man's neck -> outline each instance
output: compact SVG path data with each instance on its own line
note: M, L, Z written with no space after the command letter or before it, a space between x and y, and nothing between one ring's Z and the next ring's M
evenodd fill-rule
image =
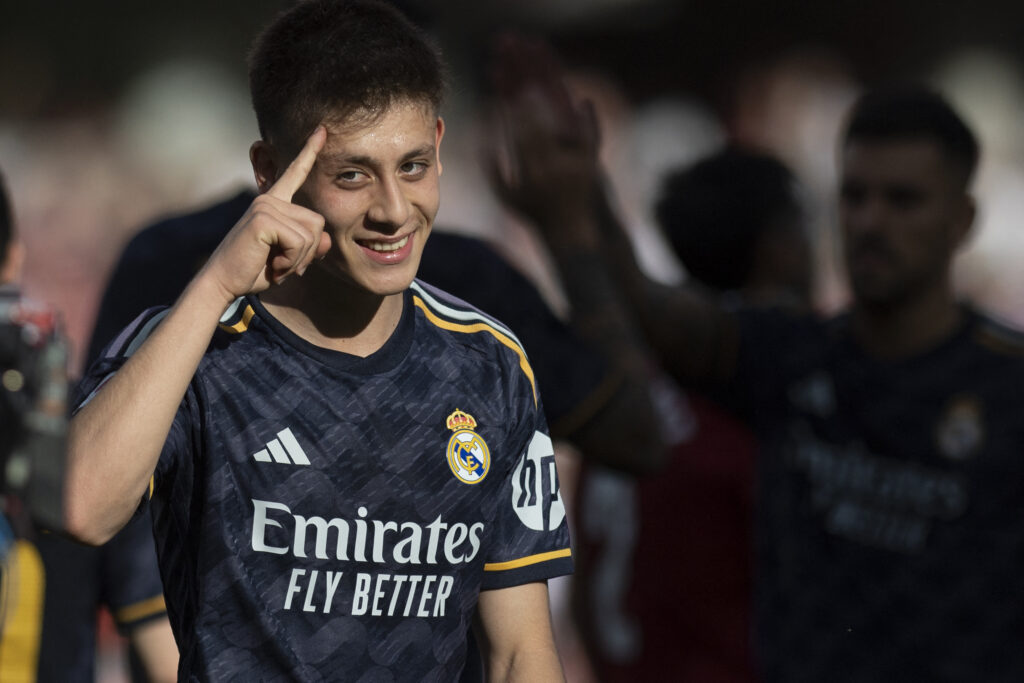
M366 357L381 349L397 327L402 315L404 297L402 293L385 296L372 295L349 287L339 286L338 282L315 282L314 268L301 278L294 278L261 294L260 299L267 311L298 336L317 346L361 357Z
M871 355L891 359L910 357L933 348L955 331L962 320L962 310L951 293L945 292L927 298L886 306L873 306L855 302L852 312L853 334L860 345Z

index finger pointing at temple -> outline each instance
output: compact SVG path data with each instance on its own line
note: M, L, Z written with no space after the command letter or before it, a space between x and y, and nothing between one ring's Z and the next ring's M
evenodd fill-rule
M326 128L320 124L310 136L302 149L282 174L266 193L284 201L290 202L294 195L303 184L314 166L318 155L325 143L327 135Z

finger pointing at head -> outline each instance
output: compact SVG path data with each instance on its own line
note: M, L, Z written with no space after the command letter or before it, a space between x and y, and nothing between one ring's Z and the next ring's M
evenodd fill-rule
M290 164L284 172L270 188L266 194L289 203L294 195L303 184L314 166L318 155L325 143L327 135L325 127L321 125L310 135L302 149Z

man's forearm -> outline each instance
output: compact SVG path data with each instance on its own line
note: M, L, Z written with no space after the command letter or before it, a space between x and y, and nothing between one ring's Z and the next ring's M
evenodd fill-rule
M658 319L656 315L658 293L660 289L642 270L637 260L633 244L612 203L612 192L606 188L596 193L593 209L596 230L602 255L607 265L612 280L622 294L634 320L641 328L646 337L658 336Z
M731 375L735 361L737 334L734 318L708 296L692 287L666 285L651 279L640 268L631 241L610 201L607 192L599 194L595 204L596 226L600 235L601 250L615 284L620 289L630 312L642 331L644 337L663 369L684 385L715 383Z
M511 662L489 663L487 680L499 683L564 683L565 678L557 652L552 642L551 647L518 653Z
M485 657L487 680L508 683L559 683L565 680L553 634L546 582L538 582L503 589L480 591L477 609L477 621L479 642Z
M550 252L558 267L565 292L570 304L570 323L580 337L605 359L613 385L603 405L570 438L590 458L612 467L634 473L648 472L662 465L665 453L648 389L653 364L647 347L602 257L593 225L582 224L595 221L589 206L582 206L573 212L553 212L539 220L562 222L558 229L543 229Z
M151 335L122 367L73 418L69 430L65 501L66 528L74 536L87 543L102 544L127 522L145 491L182 398L228 302L217 288L199 277L192 282Z

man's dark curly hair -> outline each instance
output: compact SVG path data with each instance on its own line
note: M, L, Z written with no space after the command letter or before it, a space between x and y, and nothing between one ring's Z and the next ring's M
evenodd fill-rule
M729 146L701 159L692 165L671 170L664 178L655 208L656 218L675 253L691 276L708 286L721 290L737 289L746 285L751 275L757 244L767 230L787 218L800 216L801 208L796 191L796 179L789 169L774 157L761 152L736 146Z
M249 56L249 77L251 96L261 136L266 142L295 151L320 122L344 120L355 114L371 119L384 113L392 103L404 101L422 102L437 112L442 102L446 78L439 51L431 39L392 5L373 0L303 0L279 15L257 38Z
M891 142L925 140L938 145L965 187L969 184L979 160L980 147L975 135L961 117L942 95L926 86L911 83L886 86L866 93L859 98L849 114L843 139L847 145L853 142Z

